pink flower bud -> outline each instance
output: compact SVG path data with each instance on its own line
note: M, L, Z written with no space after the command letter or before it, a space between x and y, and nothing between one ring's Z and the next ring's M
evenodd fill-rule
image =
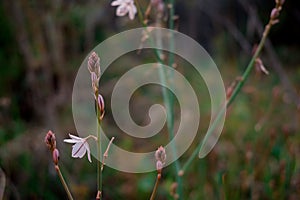
M273 8L271 12L270 17L272 19L276 19L279 15L279 10L277 8Z
M55 148L52 153L52 155L53 161L55 165L58 165L59 157L59 153L58 149Z
M155 153L155 157L157 162L156 163L156 168L159 174L161 174L162 169L165 164L166 158L166 153L164 147L160 146Z
M46 135L44 140L49 149L52 151L56 148L56 140L55 135L50 129Z
M155 153L155 157L157 161L161 161L162 164L165 164L166 157L166 153L164 147L160 146Z
M159 173L161 173L162 169L164 164L160 161L157 161L156 164L156 168Z
M104 109L105 107L104 100L101 94L99 94L97 100L97 102L99 110L100 114L99 112L100 119L102 119L104 115L105 110Z

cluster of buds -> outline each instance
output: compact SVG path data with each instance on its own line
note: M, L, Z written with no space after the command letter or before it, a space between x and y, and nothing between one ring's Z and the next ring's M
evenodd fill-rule
M99 82L101 73L100 66L100 59L96 52L92 52L88 59L88 69L91 75L92 88L93 88L95 94L98 93L99 86Z
M159 178L161 176L162 168L164 167L166 159L166 152L164 147L160 146L156 151L155 153L156 163L156 167L158 174Z
M101 121L104 115L104 100L101 94L99 94L99 82L101 73L100 64L100 59L96 52L92 52L88 59L88 69L91 75L92 89L93 87L95 101L97 102L97 109L99 112L99 118Z
M270 21L272 24L273 25L279 22L278 18L281 10L282 10L282 5L284 4L285 0L275 0L276 4L275 8L272 9L270 16Z
M56 165L58 165L59 157L59 152L57 148L56 147L56 140L55 135L50 129L46 135L44 142L45 140L45 142L52 154L53 163Z

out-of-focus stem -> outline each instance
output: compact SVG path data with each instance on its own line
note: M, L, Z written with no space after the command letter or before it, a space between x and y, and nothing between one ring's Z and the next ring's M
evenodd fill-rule
M174 114L173 110L174 104L174 98L168 91L168 96L167 100L169 101L170 113L170 126L168 130L169 130L170 139L174 139ZM180 168L181 168L179 160L177 160L179 159L175 160L175 170L176 182L178 183L177 192L179 199L182 199L183 195L183 191L182 178L179 174ZM173 0L169 0L169 25L168 23L169 29L174 30L174 25L175 5L175 1ZM172 67L174 64L174 36L172 32L170 36L169 48L170 52L169 53L168 62L168 66ZM175 146L174 143L171 147L173 155L175 156L177 155L177 151ZM171 86L172 87L174 83L172 82L173 80L173 72L171 72L169 78Z
M165 87L162 87L163 100L166 107L167 113L167 126L170 139L174 138L174 114L173 110L174 100L172 96L170 94ZM176 182L178 183L178 187L177 192L180 200L182 197L182 179L179 175L180 170L181 166L180 165L179 160L175 160L175 165L174 169L176 178ZM174 29L174 0L169 0L169 29ZM170 51L168 63L168 64L171 68L174 62L174 54L172 53L172 49L174 49L174 42L173 35L171 35L170 42ZM163 85L167 85L167 76L165 71L163 67L159 67L159 77L162 84ZM147 24L145 22L143 18L142 10L137 0L135 0L138 10L138 15L141 22L144 27L147 28ZM164 63L161 57L161 53L159 49L155 49L155 55L159 63L163 64ZM173 144L171 148L173 156L177 155L176 147Z
M274 22L271 18L269 22L266 26L259 44L247 67L242 76L241 80L236 86L232 94L228 100L226 104L226 108L228 108L233 102L236 98L237 96L240 92L250 74L251 71L255 63L255 61L258 57L261 52L271 28L274 24L272 23ZM202 144L201 142L183 166L181 172L184 173L189 166L196 157L199 151L201 151ZM210 133L215 130L214 129L221 116L225 113L225 108L222 108L222 109L218 114L214 121L208 130L206 135L210 135Z

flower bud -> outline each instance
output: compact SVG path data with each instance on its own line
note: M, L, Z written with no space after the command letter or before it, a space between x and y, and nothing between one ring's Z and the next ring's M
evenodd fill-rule
M161 174L162 169L165 164L166 158L166 154L165 149L161 146L156 150L155 155L155 157L157 162L156 163L156 167L158 174Z
M104 100L101 94L99 94L97 100L97 102L99 110L100 114L99 112L100 119L102 119L104 115L105 110L104 109L105 107Z
M44 140L49 149L52 151L56 148L56 140L55 135L50 129L46 135Z
M156 168L159 173L161 173L163 167L163 163L161 161L157 161L156 164Z
M88 69L90 72L90 73L94 72L96 74L97 78L99 78L101 73L100 66L100 59L98 55L96 54L98 53L92 52L93 53L89 56L88 61Z
M166 153L164 147L160 146L155 153L155 157L157 161L161 161L162 164L165 164L166 157Z
M272 19L276 19L279 15L279 10L277 8L273 8L271 12L270 17Z
M59 157L59 153L58 149L55 148L52 153L52 155L53 161L55 165L58 165Z
M92 71L91 76L92 87L95 93L96 93L97 90L98 92L99 84L99 78L98 80L97 76L95 72L93 72Z

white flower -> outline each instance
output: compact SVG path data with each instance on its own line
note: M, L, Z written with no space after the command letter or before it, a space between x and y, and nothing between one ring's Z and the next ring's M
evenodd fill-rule
M69 134L69 135L71 139L65 139L64 142L69 143L74 143L74 145L72 147L72 157L75 158L82 158L86 153L87 151L87 154L89 162L93 162L91 161L90 150L89 145L87 141L88 137L86 138L82 138L75 136L71 134Z
M133 20L135 16L136 12L137 14L137 9L135 5L134 4L134 0L114 0L111 4L111 6L118 6L117 10L116 11L116 15L119 16L124 16L128 13L130 19Z

